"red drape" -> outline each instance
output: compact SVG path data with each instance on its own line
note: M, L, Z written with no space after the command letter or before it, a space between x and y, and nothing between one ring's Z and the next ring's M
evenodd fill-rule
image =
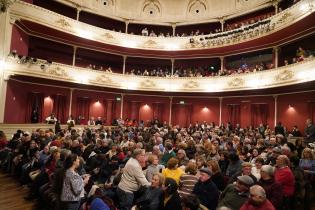
M228 120L232 125L234 127L237 125L235 124L240 124L241 120L240 122L240 104L229 104L227 105L228 107Z
M315 120L315 101L311 101L311 103L310 101L308 105L309 107L309 117L312 121L314 124Z
M89 115L91 99L90 98L78 97L77 100L77 111L76 109L77 118L79 116L83 117L82 116L87 120L88 120L90 116Z
M66 123L67 119L67 97L63 95L54 95L52 96L53 104L53 112L58 120L63 124L64 123Z
M158 119L161 123L163 121L162 116L163 116L164 104L160 103L153 103L153 117L154 119Z
M173 112L172 116L172 124L181 126L182 127L187 127L191 122L191 115L192 105L190 104L173 104L173 109L172 107Z
M44 98L44 94L42 93L29 92L27 95L27 103L25 119L25 123L31 123L31 119L32 111L35 109L37 109L39 116L39 122L43 122L43 116Z
M268 104L252 104L251 107L251 125L255 127L258 127L260 123L267 124L268 116L269 115L268 108Z

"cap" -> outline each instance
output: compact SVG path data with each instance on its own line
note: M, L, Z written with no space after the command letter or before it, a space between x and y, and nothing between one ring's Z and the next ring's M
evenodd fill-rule
M202 168L198 171L208 174L210 176L212 176L212 172L207 168Z
M254 184L254 183L253 179L249 176L248 175L244 175L242 176L238 176L237 178L238 180L246 185L250 186Z

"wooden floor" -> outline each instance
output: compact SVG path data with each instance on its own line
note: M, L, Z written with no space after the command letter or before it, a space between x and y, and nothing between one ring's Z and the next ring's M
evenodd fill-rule
M27 195L28 191L28 189L19 185L17 181L13 178L8 175L1 172L0 173L0 209L3 210L31 210L35 209L35 202L30 201L26 201L22 198Z

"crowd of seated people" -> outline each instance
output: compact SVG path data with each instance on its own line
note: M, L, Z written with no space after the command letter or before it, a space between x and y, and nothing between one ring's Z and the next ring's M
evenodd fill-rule
M181 210L214 209L269 210L286 210L309 209L312 201L315 171L314 140L315 142L315 125L307 119L303 142L300 137L294 143L288 140L293 136L298 137L302 135L296 126L290 131L279 122L273 130L267 125L260 124L258 128L234 126L230 123L219 125L197 122L186 127L174 126L154 120L147 126L141 123L129 124L118 118L119 126L113 127L101 127L97 129L67 129L58 131L37 129L31 132L19 130L10 138L0 131L0 165L2 170L16 176L21 185L29 186L29 194L25 199L37 199L40 209L88 209L93 210L122 209Z
M296 51L296 55L291 60L291 62L289 62L289 59L285 59L284 61L284 65L286 66L292 64L304 61L314 57L315 53L315 51L310 50L306 50L301 47L297 47L299 48Z
M219 73L220 76L229 75L238 74L254 72L262 71L272 69L274 68L274 65L271 63L264 63L252 64L250 65L246 63L245 63L236 68L229 68L225 69Z

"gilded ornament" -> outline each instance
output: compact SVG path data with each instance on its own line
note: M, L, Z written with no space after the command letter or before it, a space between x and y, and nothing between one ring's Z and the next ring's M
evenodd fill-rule
M232 80L228 82L228 86L233 87L239 87L244 85L244 80L241 78L236 78L232 79Z
M288 12L285 12L279 19L277 22L278 24L282 24L283 22L287 21L287 20L291 15L292 17L292 14Z
M293 78L294 74L292 71L288 70L284 70L281 72L277 75L276 74L275 80L279 82L280 81L284 81L289 80Z
M157 46L157 42L156 42L152 40L147 40L149 41L144 42L143 46L148 47L156 47Z
M96 77L97 78L93 81L100 83L104 83L108 84L113 83L111 79L107 76L106 75L103 75Z
M187 82L182 86L186 89L194 89L199 87L199 84L195 81L189 81Z
M156 84L151 80L147 79L147 80L141 82L140 85L141 87L146 88L151 88L156 87Z
M60 19L55 22L60 25L60 26L64 28L68 28L69 27L70 28L71 27L70 23L63 18Z
M113 35L107 32L108 33L106 33L102 36L108 39L114 39Z
M48 68L47 72L46 72L44 68L43 72L44 71L47 73L53 76L64 77L68 77L68 76L67 72L63 69L59 67L55 67L57 68L51 68L53 69Z

